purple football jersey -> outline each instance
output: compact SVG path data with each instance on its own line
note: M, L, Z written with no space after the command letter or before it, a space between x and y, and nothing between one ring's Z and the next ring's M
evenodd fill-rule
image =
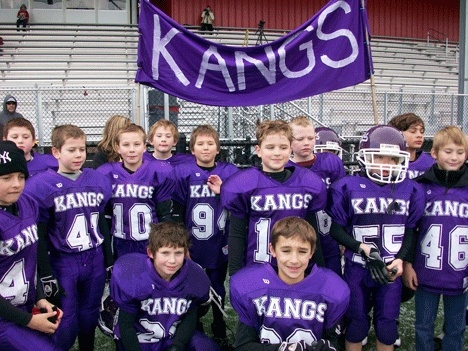
M402 183L379 185L366 177L357 175L343 178L332 184L329 190L329 201L327 211L334 222L346 228L348 234L353 236L358 241L373 246L379 250L382 257L386 262L393 260L400 249L406 228L414 228L421 217L424 209L424 195L420 186L414 181L406 179ZM366 264L361 255L354 253L350 250L345 250L345 256L349 259L362 265Z
M11 304L30 312L35 302L36 294L37 240L38 242L37 223L39 214L38 205L31 197L23 193L19 198L17 203L19 212L17 216L5 211L0 210L0 295L11 303Z
M346 172L342 160L337 155L327 152L315 154L316 160L310 168L314 173L321 177L325 184L327 189L329 188L330 184L346 176ZM330 236L331 220L329 215L323 210L317 211L316 216L318 233L321 235L320 242L325 262L331 257L340 255L339 244Z
M423 152L421 152L416 160L412 161L409 162L407 173L407 178L412 179L417 177L423 174L424 173L436 162L429 153Z
M50 154L46 154L32 153L32 159L27 162L27 166L30 177L36 174L44 171L50 168L55 171L59 170L58 169L58 160L54 156Z
M177 275L169 282L164 280L158 275L152 262L147 255L136 253L130 253L119 258L114 265L110 286L111 297L123 311L136 315L134 326L137 332L140 344L159 344L150 349L156 351L164 351L166 339L172 338L178 324L188 311L209 300L210 281L201 267L191 260L186 260ZM114 331L117 337L121 336L118 324Z
M40 176L29 179L26 184L25 191L29 194L38 202L40 210L40 222L48 223L48 237L51 251L55 253L75 253L95 248L102 244L103 237L99 230L99 215L103 213L107 202L111 195L111 187L107 179L96 171L89 168L84 168L81 174L76 180L72 180L50 169L44 172Z
M196 163L193 155L185 153L171 154L173 155L169 158L164 160L159 160L155 158L151 152L145 152L143 156L144 161L145 160L152 161L156 160L157 161L161 161L168 162L172 166L174 167L179 165L180 164L192 163Z
M434 183L422 183L426 200L424 214L419 225L418 243L413 266L418 276L418 287L437 294L461 294L468 285L468 187L457 187L447 188Z
M105 175L112 186L112 197L109 204L113 212L111 233L116 237L123 240L140 241L148 240L151 223L158 223L156 208L158 203L171 199L175 184L173 169L167 162L155 160L151 162L144 161L137 171L131 174L123 168L123 164L119 162L105 164L99 167L97 171Z
M177 182L176 189L173 196L174 201L179 203L185 206L185 212L184 223L190 234L191 240L190 257L204 268L216 268L223 262L227 262L227 239L228 235L227 216L227 212L221 205L220 197L211 191L207 184L208 177L211 175L218 175L223 181L238 171L237 167L230 163L218 162L213 170L209 171L204 170L195 163L181 164L175 168Z
M297 284L287 284L280 279L270 263L243 268L230 278L230 301L241 322L255 329L261 342L271 344L278 344L284 341L291 342L305 341L309 345L323 337L323 332L335 326L347 309L349 303L350 291L346 283L336 274L328 269L314 266L310 274Z
M271 229L278 220L288 216L296 216L304 218L310 213L314 213L325 208L326 204L326 188L322 179L311 171L302 167L287 167L293 173L286 181L282 183L271 178L255 166L238 172L222 183L221 198L223 207L239 218L249 218L248 231L246 235L247 248L245 260L245 264L270 262L269 246Z

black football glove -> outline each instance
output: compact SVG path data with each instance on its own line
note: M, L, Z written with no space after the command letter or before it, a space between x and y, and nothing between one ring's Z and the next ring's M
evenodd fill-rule
M336 349L330 341L325 339L320 339L312 344L311 346L307 346L307 351L337 351Z
M365 259L367 263L367 267L369 270L374 281L380 284L385 284L389 283L390 279L387 268L385 263L382 259L377 249L372 246L368 257L363 251L361 253Z
M60 307L61 305L61 296L67 296L63 288L59 283L57 279L52 275L48 275L50 276L41 277L40 282L42 286L42 289L45 295L47 300L53 304Z

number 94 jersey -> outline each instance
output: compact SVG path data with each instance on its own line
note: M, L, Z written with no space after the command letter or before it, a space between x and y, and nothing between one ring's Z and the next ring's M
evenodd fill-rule
M213 193L207 185L207 180L210 175L218 175L223 182L230 176L238 171L238 168L233 164L222 162L217 162L215 168L210 171L202 169L194 162L179 165L175 167L177 180L173 200L185 207L184 221L185 225L189 232L191 241L190 254L192 259L203 267L213 269L217 268L221 264L227 262L227 242L228 232L227 211L223 209L220 197Z

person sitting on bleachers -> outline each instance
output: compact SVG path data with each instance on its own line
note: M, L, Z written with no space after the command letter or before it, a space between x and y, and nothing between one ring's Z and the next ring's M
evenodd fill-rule
M17 20L16 25L19 32L19 27L22 26L23 28L27 28L26 27L29 23L29 14L27 10L27 8L25 4L20 5L20 9L17 14ZM22 30L24 31L26 29L24 29Z

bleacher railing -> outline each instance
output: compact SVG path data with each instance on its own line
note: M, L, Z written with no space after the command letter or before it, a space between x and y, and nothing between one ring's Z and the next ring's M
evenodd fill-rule
M0 97L12 93L18 100L18 111L35 125L39 147L49 147L51 132L54 126L69 123L82 127L87 134L89 146L96 145L101 138L105 122L112 114L121 114L127 116L148 130L151 124L162 118L170 119L176 123L180 132L189 138L194 127L201 124L210 124L217 129L224 144L231 149L228 154L235 156L245 152L244 146L254 143L257 120L282 119L287 121L299 115L305 115L312 119L316 126L327 126L332 128L346 140L356 140L374 124L370 90L342 90L281 104L244 107L219 107L196 104L173 97L169 97L161 92L143 86L139 87L56 88L51 87L19 88L21 87L0 88ZM376 92L379 123L386 124L393 116L408 112L413 112L422 117L426 125L426 135L429 139L442 127L448 125L458 125L467 132L468 128L468 95L437 93L407 92L392 92ZM152 91L157 93L155 99L148 99Z

